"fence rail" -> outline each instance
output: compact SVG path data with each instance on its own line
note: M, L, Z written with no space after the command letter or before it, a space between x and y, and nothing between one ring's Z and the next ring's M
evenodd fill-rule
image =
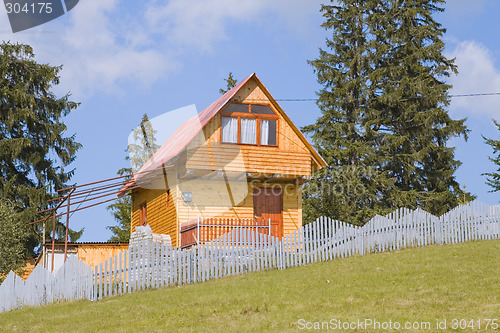
M234 228L230 231L198 246L187 249L173 248L169 245L148 241L130 244L129 249L92 268L72 256L56 274L51 274L41 266L37 266L26 282L11 272L0 287L0 312L28 305L35 306L62 300L84 299L93 300L151 288L200 282L225 276L272 269L280 269L360 254L394 250L408 247L425 246L431 244L452 244L473 240L500 239L500 214L495 206L483 205L475 202L457 208L438 218L421 210L400 209L385 216L376 216L361 228L328 218L323 217L279 239L250 228Z

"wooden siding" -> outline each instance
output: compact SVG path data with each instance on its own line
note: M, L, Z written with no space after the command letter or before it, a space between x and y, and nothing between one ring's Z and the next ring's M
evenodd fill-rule
M204 138L206 138L206 142L210 144L215 143L220 141L221 133L221 118L220 114L218 114L214 116L214 117L204 128L203 130ZM201 144L205 144L205 142L201 142Z
M234 101L245 103L271 103L267 95L260 89L256 80L251 79L237 92L233 98Z
M175 247L177 243L177 212L175 202L176 193L175 189L170 191L167 208L167 194L165 190L153 189L146 189L140 188L132 193L132 205L131 232L135 231L135 227L139 225L140 205L146 201L147 223L152 229L153 233L162 234L167 234L171 236L172 243Z
M302 186L294 184L284 184L283 205L283 228L284 236L296 230L302 226Z
M179 199L178 205L179 223L189 222L198 218L196 217L205 218L220 217L242 219L253 219L253 204L251 186L246 182L229 182L236 201L234 207L231 207L231 200L224 182L203 180L193 180L195 181L182 182L180 190L184 192L192 192L193 200L192 204L185 204Z
M179 223L189 222L197 219L198 215L201 218L211 218L215 217L219 218L254 219L253 190L253 186L258 187L262 187L279 186L283 188L283 231L285 235L301 227L302 225L302 205L301 203L302 189L300 185L292 184L280 184L258 183L252 184L246 183L247 189L244 194L234 195L243 199L235 204L232 208L230 204L225 205L221 205L221 202L227 203L228 197L221 197L229 192L226 190L215 190L215 186L213 181L207 181L199 180L182 184L182 191L192 192L193 201L190 205L178 201L178 209Z
M186 164L187 169L219 170L249 172L254 172L266 174L299 175L311 176L311 158L309 153L293 152L287 152L275 147L257 146L213 143L209 145L204 145L193 151L189 152L188 160Z

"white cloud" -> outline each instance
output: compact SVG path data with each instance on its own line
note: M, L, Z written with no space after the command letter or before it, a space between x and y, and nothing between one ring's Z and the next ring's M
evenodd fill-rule
M157 31L163 31L169 40L181 45L193 46L194 45L206 50L211 48L214 42L222 40L226 38L225 27L228 19L247 20L255 14L261 7L261 0L244 0L240 1L226 0L202 0L194 1L174 0L163 4L154 3L147 11L146 18L150 26Z
M80 2L72 11L60 18L36 28L15 34L7 33L10 29L7 20L0 20L0 38L14 42L27 43L33 47L37 56L37 61L57 65L64 64L61 74L61 85L54 90L61 95L71 90L74 99L81 100L97 92L112 93L119 93L123 82L133 83L140 87L147 87L182 66L182 56L188 52L210 51L217 43L226 39L230 28L230 24L244 22L258 22L262 16L273 17L287 21L289 26L302 25L301 21L310 14L318 11L320 1L286 0L269 1L265 0L198 0L188 1L182 0L160 1L152 0L148 2L131 4L121 0L88 0Z
M11 34L3 33L2 39L14 42L26 43L34 47L37 61L54 65L64 64L61 73L61 84L54 90L59 94L63 94L69 91L74 95L74 99L80 100L97 92L119 92L119 82L125 81L136 82L146 86L156 80L167 70L172 69L174 60L169 61L164 54L150 43L143 43L148 38L139 38L143 42L138 42L138 37L144 36L138 21L126 21L120 17L120 1L116 0L103 1L97 0L82 1L70 12L64 16L42 26L19 33ZM1 31L9 31L9 25L4 23L0 27ZM125 24L127 29L122 29Z
M495 67L494 57L488 49L483 45L473 41L465 41L458 44L451 54L451 57L456 57L456 64L458 65L459 75L452 77L450 81L453 86L452 94L489 93L500 92L500 70ZM496 119L500 119L500 96L486 96L482 97L457 97L452 99L451 110L461 115L465 115L475 117L481 117L488 116Z
M254 22L259 25L263 21L272 17L276 20L285 19L290 27L301 25L305 17L312 13L319 11L321 1L317 0L310 1L298 0L242 0L238 1L230 0L172 0L170 1L152 1L146 12L146 19L151 28L164 33L169 41L184 46L194 46L206 50L211 50L214 44L227 38L226 34L228 24L235 21L242 22Z

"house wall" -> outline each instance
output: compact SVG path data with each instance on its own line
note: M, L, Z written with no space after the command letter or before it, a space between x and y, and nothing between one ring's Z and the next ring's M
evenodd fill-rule
M217 188L222 185L213 185L217 182L200 180L191 182L183 183L181 190L184 191L192 192L193 200L192 204L186 204L179 200L178 205L179 223L190 222L199 218L211 218L215 217L220 218L253 219L254 215L253 194L253 187L263 187L278 186L283 189L283 231L284 235L294 231L302 226L302 186L292 183L243 183L246 190L235 195L235 197L240 198L233 208L227 196L224 196L228 190ZM222 201L224 205L220 204Z
M178 205L179 223L189 222L198 218L209 218L218 217L242 219L253 219L253 203L251 186L246 182L229 182L233 194L236 201L234 207L232 207L231 200L224 182L204 180L193 181L183 182L180 187L180 191L188 192L192 192L193 199L192 203L188 204L184 203L180 199Z
M67 254L68 258L74 255L88 265L93 267L122 252L128 248L129 244L123 243L93 243L89 244L83 243L72 243L68 245L68 250ZM55 247L54 258L54 272L63 266L64 262L64 244L57 243ZM44 255L40 260L39 264L51 271L52 267L52 250L51 245L49 242L45 247Z
M289 184L284 187L283 204L283 219L284 223L283 228L283 234L286 235L296 230L302 226L302 186L294 184Z
M95 266L116 255L122 252L128 248L128 244L79 244L77 248L78 258L87 264L91 266Z
M54 260L54 267L52 270L52 248L50 243L47 243L44 247L43 255L40 259L38 264L41 265L49 271L55 272L64 265L64 244L55 243ZM67 253L68 258L72 256L77 256L77 249L75 245L68 244Z
M191 169L219 170L249 172L255 173L311 176L311 158L309 153L285 151L276 147L254 146L247 146L232 144L211 143L210 145L206 144L193 151L186 164L186 168Z
M135 227L140 225L139 212L139 206L146 201L147 221L154 233L163 234L170 234L173 246L177 246L177 239L176 235L178 231L177 226L177 212L175 203L176 199L176 188L170 190L170 193L167 200L167 192L163 189L149 189L141 188L134 190L132 195L131 224L131 232L135 232Z
M185 181L170 190L169 207L166 207L166 194L164 190L143 189L135 190L132 202L132 233L139 224L139 205L147 201L147 221L154 233L170 234L173 247L178 245L178 223L188 222L201 218L220 218L253 219L254 215L253 206L253 186L260 187L278 186L283 188L283 231L284 235L294 231L302 226L302 186L292 183L253 183L228 181L235 204L233 208L225 182L210 180ZM183 191L192 193L193 202L189 203L182 202L181 195ZM93 255L97 258L105 257L102 261L113 255L101 255L97 252ZM87 254L79 249L79 256ZM96 259L91 259L97 263Z

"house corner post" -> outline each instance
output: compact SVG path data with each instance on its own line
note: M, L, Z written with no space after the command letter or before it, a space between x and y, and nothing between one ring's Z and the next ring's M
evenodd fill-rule
M198 246L200 243L200 217L198 214L197 221L197 237L196 242Z

